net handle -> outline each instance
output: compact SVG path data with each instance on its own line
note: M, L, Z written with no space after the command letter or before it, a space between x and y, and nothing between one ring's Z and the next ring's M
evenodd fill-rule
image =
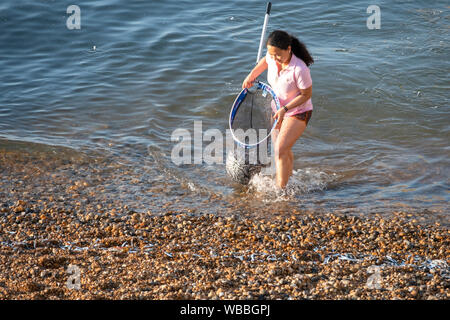
M268 22L270 14L271 8L271 2L268 2L267 4L265 17L262 31L260 41L257 57L256 64L258 63L261 57L264 43L264 39Z

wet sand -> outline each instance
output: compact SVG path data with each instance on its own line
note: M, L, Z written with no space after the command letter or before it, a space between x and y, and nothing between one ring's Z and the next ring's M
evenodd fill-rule
M281 207L270 208L270 215L244 216L231 206L212 214L202 214L202 202L196 210L167 206L162 209L162 214L156 214L145 205L133 209L97 189L104 184L103 175L96 175L97 168L108 168L102 163L94 165L75 155L71 160L24 154L2 150L0 161L0 299L450 299L449 232L447 225L427 218L427 211L420 214L401 211L364 216L291 210L287 212ZM164 189L155 184L149 187L156 206L164 202ZM125 173L111 164L110 174L121 174L128 179L134 179L131 172ZM74 269L79 271L80 289L75 286Z

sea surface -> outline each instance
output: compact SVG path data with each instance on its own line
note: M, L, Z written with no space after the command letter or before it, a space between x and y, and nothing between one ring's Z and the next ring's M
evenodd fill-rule
M227 176L225 169L226 148L224 143L222 163L175 164L172 157L175 130L184 129L194 137L194 122L202 122L202 133L215 128L225 136L230 107L240 89L243 80L255 63L266 5L265 1L117 1L35 1L7 0L0 2L0 150L49 153L48 161L83 154L93 163L100 157L127 167L141 180L136 184L127 179L115 179L103 196L121 200L132 208L137 202L150 206L154 213L167 201L176 202L180 208L192 208L201 213L214 213L232 204L247 212L258 212L260 207L275 213L280 206L300 210L370 213L404 210L448 215L450 154L450 8L449 1L273 1L268 30L283 29L293 34L306 44L315 60L311 67L314 112L306 131L293 148L295 158L294 169L286 194L277 195L272 176L257 175L248 186L239 186ZM380 29L369 29L367 7L372 4L380 7ZM79 29L69 29L75 13L66 9L75 4L80 10ZM147 191L157 186L160 192L151 196L157 202L146 202ZM99 172L106 180L111 171Z

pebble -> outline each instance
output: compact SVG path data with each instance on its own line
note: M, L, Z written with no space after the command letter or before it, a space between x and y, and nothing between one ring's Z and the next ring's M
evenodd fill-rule
M0 194L8 195L0 199L0 299L133 299L138 296L144 299L286 299L450 299L448 288L449 265L448 248L449 232L445 224L422 225L423 221L406 211L387 217L344 216L338 213L290 212L284 215L271 207L270 214L248 217L231 204L213 214L202 214L203 203L199 202L197 210L183 206L182 201L173 200L156 203L165 191L161 186L148 187L133 170L104 160L97 167L83 158L67 163L46 156L41 159L27 158L27 154L13 155L3 152L0 156L1 165L8 164L8 172L0 177L12 183L17 179L16 192L10 192L10 183L0 183ZM107 187L112 181L126 179L150 191L147 196L141 194L134 203L125 203L119 199L122 192L115 193L118 199L111 199ZM70 289L66 283L70 275L68 269L71 264L81 273L81 290ZM367 287L368 278L379 276L367 270L373 265L381 266L381 290ZM430 261L442 261L430 269ZM106 170L108 174L103 177L98 173Z

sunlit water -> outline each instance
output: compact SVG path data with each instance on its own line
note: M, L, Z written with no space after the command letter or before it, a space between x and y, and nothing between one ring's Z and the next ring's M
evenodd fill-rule
M172 162L171 153L176 143L170 140L175 129L185 128L194 136L194 121L202 121L203 132L215 128L226 134L229 109L246 75L254 64L266 4L259 1L76 1L81 10L81 30L69 30L66 25L68 1L3 1L0 5L0 136L11 149L20 141L30 143L30 151L42 145L68 147L78 152L110 158L133 168L150 182L165 187L160 200L183 198L182 205L194 207L212 195L247 208L286 205L298 209L354 210L361 212L387 211L407 207L418 210L426 209L447 212L449 196L449 136L450 7L446 1L376 1L381 9L381 29L369 30L366 24L368 3L364 1L274 1L268 31L279 28L289 31L305 42L315 59L312 67L314 112L306 131L294 147L295 169L286 191L281 193L275 188L273 177L258 175L244 188L227 178L224 162L212 165L204 163L177 166ZM120 180L116 182L124 201L135 202L135 194L145 199L145 191ZM204 204L204 211L215 212L219 207ZM112 190L109 197L118 197Z

